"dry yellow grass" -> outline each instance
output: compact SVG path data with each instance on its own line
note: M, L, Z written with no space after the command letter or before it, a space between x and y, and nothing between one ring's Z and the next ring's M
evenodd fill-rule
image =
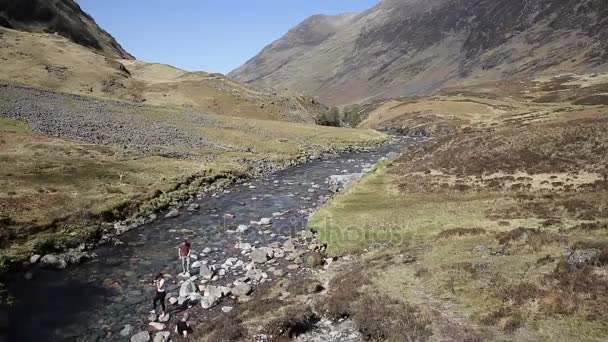
M57 35L21 32L0 27L0 80L75 94L147 103L152 105L167 106L193 107L208 113L250 118L280 120L313 123L315 116L326 109L307 97L286 91L279 92L272 90L255 89L236 83L220 75L203 72L189 72L167 65L130 60L117 60L106 57Z

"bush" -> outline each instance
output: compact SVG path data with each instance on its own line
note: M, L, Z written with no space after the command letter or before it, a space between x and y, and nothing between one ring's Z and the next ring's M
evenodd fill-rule
M429 319L423 316L417 308L409 304L397 301L384 296L370 295L366 295L355 305L353 318L356 324L358 329L363 335L365 339L375 341L379 340L401 342L426 341L432 333L429 327L431 323Z

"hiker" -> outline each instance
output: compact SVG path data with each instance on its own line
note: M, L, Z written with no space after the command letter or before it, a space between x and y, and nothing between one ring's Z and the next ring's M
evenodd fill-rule
M152 314L156 314L156 310L157 302L160 302L160 307L161 305L162 312L161 316L165 316L166 313L165 302L166 293L165 280L162 273L158 272L154 278L155 291L155 295L153 301L153 310L149 312Z
M182 273L184 276L189 277L190 275L189 270L190 272L190 260L191 246L187 239L186 239L179 245L178 250L179 258L181 262L183 272Z
M183 337L187 337L188 335L192 330L189 323L187 322L189 318L189 314L187 312L185 313L184 313L181 319L177 322L175 330L178 335L182 335Z

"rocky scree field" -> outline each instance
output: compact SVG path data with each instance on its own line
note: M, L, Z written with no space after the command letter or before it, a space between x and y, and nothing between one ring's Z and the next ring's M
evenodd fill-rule
M236 118L177 108L157 107L118 101L97 99L4 84L0 88L0 182L3 190L0 196L0 258L3 269L14 261L25 259L35 252L62 250L100 237L104 230L114 230L105 223L128 218L145 218L166 207L178 207L180 202L192 198L209 186L219 186L237 179L271 171L324 154L331 154L354 147L379 144L387 140L386 135L370 130L346 129L277 121Z

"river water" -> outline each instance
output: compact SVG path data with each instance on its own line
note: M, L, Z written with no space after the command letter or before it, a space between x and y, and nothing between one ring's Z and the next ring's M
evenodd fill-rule
M364 168L376 163L389 152L400 152L420 142L417 138L398 137L391 143L371 150L345 153L331 159L319 160L292 167L250 182L231 185L215 196L209 195L197 200L201 210L191 213L181 209L181 216L169 219L163 218L125 233L120 238L123 244L115 246L103 246L94 251L97 257L85 263L73 266L65 271L55 271L41 268L33 270L34 278L26 281L21 273L9 281L9 290L18 303L10 313L9 341L128 341L130 337L122 337L119 333L127 323L135 327L132 334L147 328L147 318L154 290L150 283L154 273L161 272L171 275L168 298L179 289L177 273L181 272L176 248L181 240L188 237L194 252L199 253L209 247L212 252L198 257L218 266L231 256L246 260L235 246L239 241L250 243L255 246L266 246L275 241L282 242L306 227L306 219L311 212L332 195L326 182L330 175L360 172ZM248 224L263 217L272 217L275 212L281 212L282 216L273 218L273 224L263 228L253 225L246 234L230 233L240 224ZM227 285L242 274L230 274L213 285ZM198 310L198 315L212 315L220 310L225 301L210 310ZM298 272L285 269L287 278ZM287 263L275 263L276 268L286 267ZM175 322L175 314L170 321Z

